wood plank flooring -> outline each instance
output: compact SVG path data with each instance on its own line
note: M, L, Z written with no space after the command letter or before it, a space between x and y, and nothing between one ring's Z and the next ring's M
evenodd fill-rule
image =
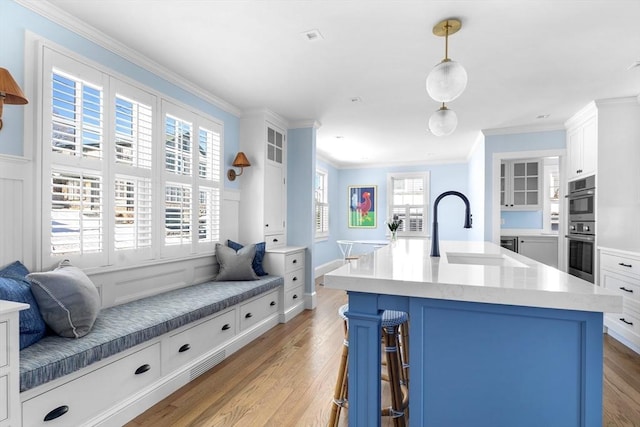
M292 427L307 426L325 426L328 420L343 338L341 321L336 314L338 307L347 301L344 292L317 286L318 307L314 311L307 310L286 324L277 326L209 371L154 406L127 424L128 427L225 426L253 427L262 426ZM610 337L605 335L603 427L640 427L640 356ZM347 426L346 411L342 411L341 426ZM383 426L390 426L391 422L383 417Z

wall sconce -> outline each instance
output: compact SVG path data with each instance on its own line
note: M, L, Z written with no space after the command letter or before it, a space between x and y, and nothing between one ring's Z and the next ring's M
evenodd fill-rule
M19 86L15 81L7 69L3 68L0 68L0 130L3 126L2 117L3 108L4 104L14 104L23 105L29 103Z
M238 152L236 155L234 160L232 164L233 167L240 167L242 172L238 173L233 169L229 169L227 173L227 177L230 181L234 181L236 177L242 175L244 167L248 167L251 166L246 156L243 152Z

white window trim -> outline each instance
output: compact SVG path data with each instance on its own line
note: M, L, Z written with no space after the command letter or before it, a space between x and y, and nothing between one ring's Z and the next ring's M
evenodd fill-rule
M394 179L419 178L423 179L424 185L423 225L423 230L420 232L402 231L398 231L398 236L409 237L428 237L430 234L430 173L428 170L423 172L393 172L387 174L387 197L386 216L384 224L385 232L385 236L390 236L391 233L387 225L387 221L392 218L393 184Z

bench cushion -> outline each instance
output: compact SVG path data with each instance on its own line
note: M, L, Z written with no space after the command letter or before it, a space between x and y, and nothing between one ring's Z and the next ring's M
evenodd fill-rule
M201 319L282 285L284 281L281 276L265 276L256 281L211 282L190 286L104 309L100 313L90 333L80 339L66 338L58 336L48 336L20 352L20 390L24 391L69 374L82 368L190 323Z

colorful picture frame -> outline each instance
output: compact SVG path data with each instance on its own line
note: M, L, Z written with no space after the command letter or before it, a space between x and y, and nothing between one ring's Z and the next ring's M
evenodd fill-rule
M377 186L373 185L354 185L348 187L348 228L377 228Z

